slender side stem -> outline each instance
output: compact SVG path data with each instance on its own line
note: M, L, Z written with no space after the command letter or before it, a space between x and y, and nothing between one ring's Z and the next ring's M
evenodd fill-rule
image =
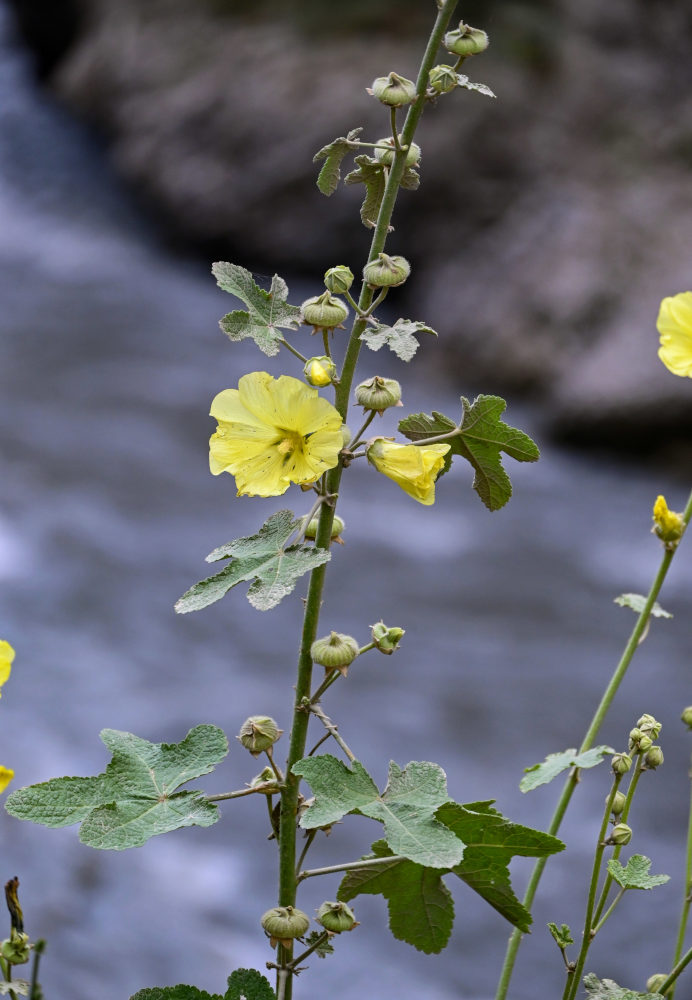
M320 875L329 874L345 871L357 870L378 865L382 863L383 858L373 858L371 859L359 860L347 863L309 870L300 872L299 878L301 881L308 878ZM405 860L403 856L387 856L386 862L396 862L400 860Z
M277 785L274 780L269 782L264 782L255 786L225 793L205 796L206 801L211 802L221 801L233 799L257 793L264 794L268 792L277 790Z
M328 732L326 732L308 753L307 756L312 756L320 746L324 743L330 738L331 734Z
M38 939L34 946L32 972L30 984L29 1000L36 1000L38 992L38 978L40 958L43 953L45 946L45 941L42 939Z
M306 834L305 843L297 862L296 869L296 878L298 878L302 865L312 843L313 842L317 832L316 830L309 830Z
M449 440L460 435L461 431L461 427L457 427L453 430L442 434L409 442L412 444L418 446L425 446L432 444Z
M308 359L304 356L296 349L286 340L284 338L280 338L279 343L286 348L301 361L304 363L306 363Z
M317 703L328 688L332 686L341 675L341 672L336 668L328 673L322 683L311 696L310 701L310 705Z
M338 733L338 728L326 715L318 705L310 705L310 711L317 717L318 717L330 734L341 748L351 762L357 759L348 746Z
M621 888L606 912L598 922L594 926L592 932L594 936L599 932L607 920L612 914L627 890L625 888Z
M291 962L291 968L296 969L300 962L306 958L329 939L329 932L324 930L311 946L298 956Z
M376 299L372 302L364 316L369 319L372 315L386 297L389 291L389 287L385 285L381 290ZM373 318L372 322L375 322Z
M293 765L304 756L310 715L306 707L312 684L312 661L309 650L316 638L326 570L325 563L311 572L304 615L298 664L293 715L286 766L286 782L281 794L281 808L279 842L279 905L295 905L297 885L295 875L296 849L296 823L300 778L292 773ZM458 0L445 0L439 10L421 63L416 87L417 97L409 109L402 133L402 146L410 145L425 104L425 94L428 76ZM384 249L398 192L405 168L406 153L402 151L395 153L376 223L367 262L374 260ZM340 380L335 389L335 406L346 422L350 394L361 345L360 337L368 320L357 316L354 321L345 355ZM326 549L330 548L334 506L323 503L320 512L315 547ZM343 465L341 460L327 475L327 491L338 496ZM292 977L286 978L279 973L277 987L281 992L280 1000L292 1000ZM358 305L361 311L366 311L373 301L373 290L363 285ZM285 966L291 960L291 951L280 946L278 954L278 965Z
M329 331L324 328L322 332L323 336L323 343L325 356L331 358L331 350L329 340Z
M669 988L676 980L681 973L692 960L692 949L691 947L670 973L668 977L659 988L659 991L663 996Z
M666 550L663 556L643 609L637 620L621 658L601 699L580 748L581 753L593 745L649 621L650 614L666 576L674 553ZM515 928L510 936L499 981L495 1000L506 1000L507 994L517 955L523 936L522 932ZM552 835L557 834L578 780L578 772L573 770L566 782L547 831ZM522 904L530 910L548 858L541 858L534 866ZM691 491L683 515L684 524L688 524L692 515L692 495Z
M364 433L376 415L376 411L370 410L363 424L349 443L348 448L349 451L356 447Z
M401 146L399 141L396 118L397 111L396 107L390 107L390 122L395 150L400 150Z
M678 964L682 955L689 913L692 902L692 785L691 787L690 804L688 820L685 879L683 904L679 924L673 963L674 967ZM669 998L673 1000L675 989L670 990ZM688 774L692 779L692 769Z

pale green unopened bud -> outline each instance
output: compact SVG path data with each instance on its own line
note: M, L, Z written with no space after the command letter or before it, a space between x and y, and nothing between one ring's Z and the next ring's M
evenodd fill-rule
M659 746L652 746L646 753L644 759L644 763L647 769L655 769L664 763L664 758L663 752Z
M639 746L639 742L642 736L642 733L640 729L636 727L630 730L629 737L629 750L635 749Z
M399 382L393 379L389 379L378 376L374 377L361 383L356 387L355 394L356 402L366 410L371 410L381 413L386 409L393 406L401 406L401 387Z
M343 676L347 675L348 667L358 655L359 645L353 637L332 631L330 635L316 640L311 647L310 654L313 661L325 667L327 671L338 669Z
M638 742L638 749L640 753L645 753L653 746L653 742L649 736L643 734L640 738Z
M321 924L324 928L332 933L340 933L350 931L360 923L355 919L354 913L346 903L339 901L326 901L319 908L317 912L317 922Z
M649 714L644 714L639 719L637 723L637 728L643 733L655 740L660 734L662 724L655 719L656 718Z
M391 256L384 253L379 253L377 258L366 265L363 270L363 276L366 283L373 287L396 287L404 283L410 274L410 264L403 256Z
M489 41L486 32L467 25L462 21L457 29L449 32L445 35L443 44L447 50L457 55L465 57L480 53L488 47Z
M607 841L607 843L619 846L623 846L630 843L632 836L632 830L626 823L618 823L613 828L610 836Z
M406 631L399 627L387 627L382 620L371 627L371 631L372 639L377 649L381 652L387 655L391 655L398 647L399 643Z
M690 729L692 729L692 706L687 706L683 711L681 715L681 719L686 726Z
M646 982L646 990L650 993L658 993L663 985L669 977L668 974L661 973L655 974L649 977Z
M393 107L399 107L410 103L416 99L416 88L414 82L391 72L388 76L376 78L368 91L384 104Z
M458 83L456 71L453 66L445 64L441 64L432 68L429 75L429 86L438 94L450 92L456 87Z
M619 753L614 755L611 761L611 768L615 774L623 775L628 772L632 764L632 758L627 754L623 753Z
M257 756L262 752L269 749L280 737L283 731L279 729L276 722L271 717L263 716L250 716L243 724L237 737L241 743L253 756Z
M620 791L616 791L611 807L611 811L615 816L619 816L623 812L626 802L626 795ZM605 800L608 801L609 795Z
M349 314L348 308L343 301L335 297L327 290L320 296L315 296L304 301L301 306L304 324L313 326L315 330L322 329L331 330L342 324Z
M253 788L270 783L273 783L273 788L264 789L262 793L268 795L272 794L279 789L275 773L271 767L267 766L257 775L250 781L248 787Z
M332 540L341 540L341 535L345 528L345 522L337 515L335 515L332 522L331 535ZM305 531L305 538L311 540L315 540L319 521L318 517L313 517L308 524Z
M316 387L324 387L336 381L337 369L332 359L327 356L319 356L308 359L303 370L306 381L309 384Z
M375 149L375 158L389 167L394 162L395 150L393 137L389 136L378 140L378 148ZM421 152L420 146L412 142L408 148L406 154L405 167L412 167L418 164L420 160ZM403 137L399 134L399 143ZM388 148L380 148L384 146Z
M0 953L7 962L13 965L25 964L29 961L31 948L28 935L13 928L11 931L10 938L4 940L0 946Z
M334 294L342 294L348 291L351 287L354 280L354 276L350 268L344 265L339 265L326 270L324 277L324 282L327 289Z
M266 933L270 936L272 948L279 942L289 947L292 940L305 934L310 924L310 918L302 911L289 905L284 907L275 907L265 912L261 919L261 924Z

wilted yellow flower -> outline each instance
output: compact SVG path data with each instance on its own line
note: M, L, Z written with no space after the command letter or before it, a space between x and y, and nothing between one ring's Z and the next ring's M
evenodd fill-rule
M670 510L664 497L660 494L656 499L653 509L653 518L654 524L652 530L668 547L675 548L683 534L685 526L684 520L681 514Z
M238 494L266 497L283 495L291 483L312 484L327 470L335 466L343 444L341 429L342 419L337 410L314 389L297 379L283 375L276 379L265 372L254 372L241 377L237 389L222 390L213 400L210 413L219 423L210 440L210 468L214 476L226 471L235 476Z
M0 764L0 793L4 791L13 778L14 776L14 770L6 768Z
M665 366L673 373L680 376L692 377L692 292L687 291L662 300L657 322L657 328L660 334L661 345L658 352L658 356Z
M0 687L7 681L10 675L12 663L15 657L15 652L12 646L6 640L0 640Z
M435 481L444 464L445 456L450 449L450 444L439 443L419 446L398 444L383 438L375 438L367 447L367 458L376 469L394 481L409 495L422 504L433 505L435 498Z

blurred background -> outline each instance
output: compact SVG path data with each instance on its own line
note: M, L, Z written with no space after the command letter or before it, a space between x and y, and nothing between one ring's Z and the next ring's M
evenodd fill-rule
M235 498L232 479L207 473L208 402L248 369L285 370L285 363L224 339L216 321L235 304L214 286L208 262L221 258L288 279L294 303L320 291L323 270L339 262L360 269L371 237L358 220L359 189L343 188L327 202L317 191L312 154L331 139L361 125L373 140L387 133L387 116L364 88L390 69L413 77L435 8L431 0L381 0L356 0L337 12L324 0L286 4L221 0L0 0L0 361L3 469L0 502L0 634L18 649L2 705L1 762L17 771L14 788L61 774L98 773L108 760L96 734L106 726L173 743L199 722L214 722L232 736L247 715L268 712L286 728L302 586L272 614L256 613L238 591L203 613L176 618L172 603L207 570L202 557L221 542L253 531L282 503ZM465 4L458 13L490 33L490 50L467 64L470 78L490 85L498 100L460 90L426 110L417 139L423 148L421 190L400 195L390 247L411 259L414 275L394 301L395 314L428 321L441 335L423 344L415 369L380 354L365 357L360 371L400 377L407 411L436 408L455 415L460 393L505 393L509 421L537 437L544 455L535 467L506 462L516 490L506 510L489 515L470 489L471 474L459 466L439 484L436 507L424 509L369 469L352 468L343 497L347 544L330 568L322 625L365 639L375 618L407 628L404 645L394 658L366 658L325 704L368 768L384 784L387 758L438 760L458 801L491 797L514 820L545 827L558 792L551 786L523 797L516 788L523 768L580 740L635 619L611 601L621 591L647 591L660 550L648 531L656 493L681 510L689 487L692 391L657 360L655 320L661 297L689 289L692 230L692 13L684 0L665 3L496 2ZM229 970L269 960L257 920L274 899L275 845L267 841L263 808L245 799L222 806L223 820L209 830L183 830L121 855L79 845L75 829L49 831L0 817L5 879L18 874L28 931L49 939L42 977L48 998L122 1000L141 987L188 981L218 993ZM692 567L684 545L661 598L674 621L655 621L602 735L617 749L642 711L662 719L666 765L643 782L632 847L674 878L667 887L623 903L623 914L595 945L590 968L636 989L669 964L681 895L690 741L677 717L690 701ZM491 998L509 927L460 884L453 941L441 957L424 956L387 936L382 898L357 900L362 929L299 981L300 996L312 1000L342 983L380 997ZM548 867L531 937L523 946L512 997L559 996L564 973L545 921L582 923L586 869L608 783L605 770L586 773L563 834L569 850ZM310 851L313 864L356 858L380 833L373 822L353 817ZM201 784L211 793L241 787L258 769L234 744L227 762ZM337 878L307 882L302 900L308 911L336 893ZM512 873L520 893L530 866L516 862ZM282 504L303 513L300 493Z

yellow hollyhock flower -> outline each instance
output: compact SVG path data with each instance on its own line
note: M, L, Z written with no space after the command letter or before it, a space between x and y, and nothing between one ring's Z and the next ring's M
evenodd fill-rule
M0 687L7 681L10 675L13 661L15 657L15 652L12 646L6 640L0 640Z
M419 446L398 444L384 438L375 438L367 447L367 457L377 470L396 482L406 493L422 504L433 505L435 498L435 481L444 464L446 454L451 449L449 444L440 443Z
M267 497L283 495L291 483L308 484L315 482L324 472L337 464L343 441L341 429L342 419L338 411L313 388L290 376L281 376L277 379L265 372L254 372L241 377L237 389L222 390L213 400L210 413L219 423L210 440L210 470L215 476L225 471L234 475L239 495Z
M4 791L13 778L14 776L14 770L6 768L0 764L0 793Z
M692 292L687 291L662 300L657 322L661 345L658 352L658 356L665 366L673 373L680 376L692 377Z

